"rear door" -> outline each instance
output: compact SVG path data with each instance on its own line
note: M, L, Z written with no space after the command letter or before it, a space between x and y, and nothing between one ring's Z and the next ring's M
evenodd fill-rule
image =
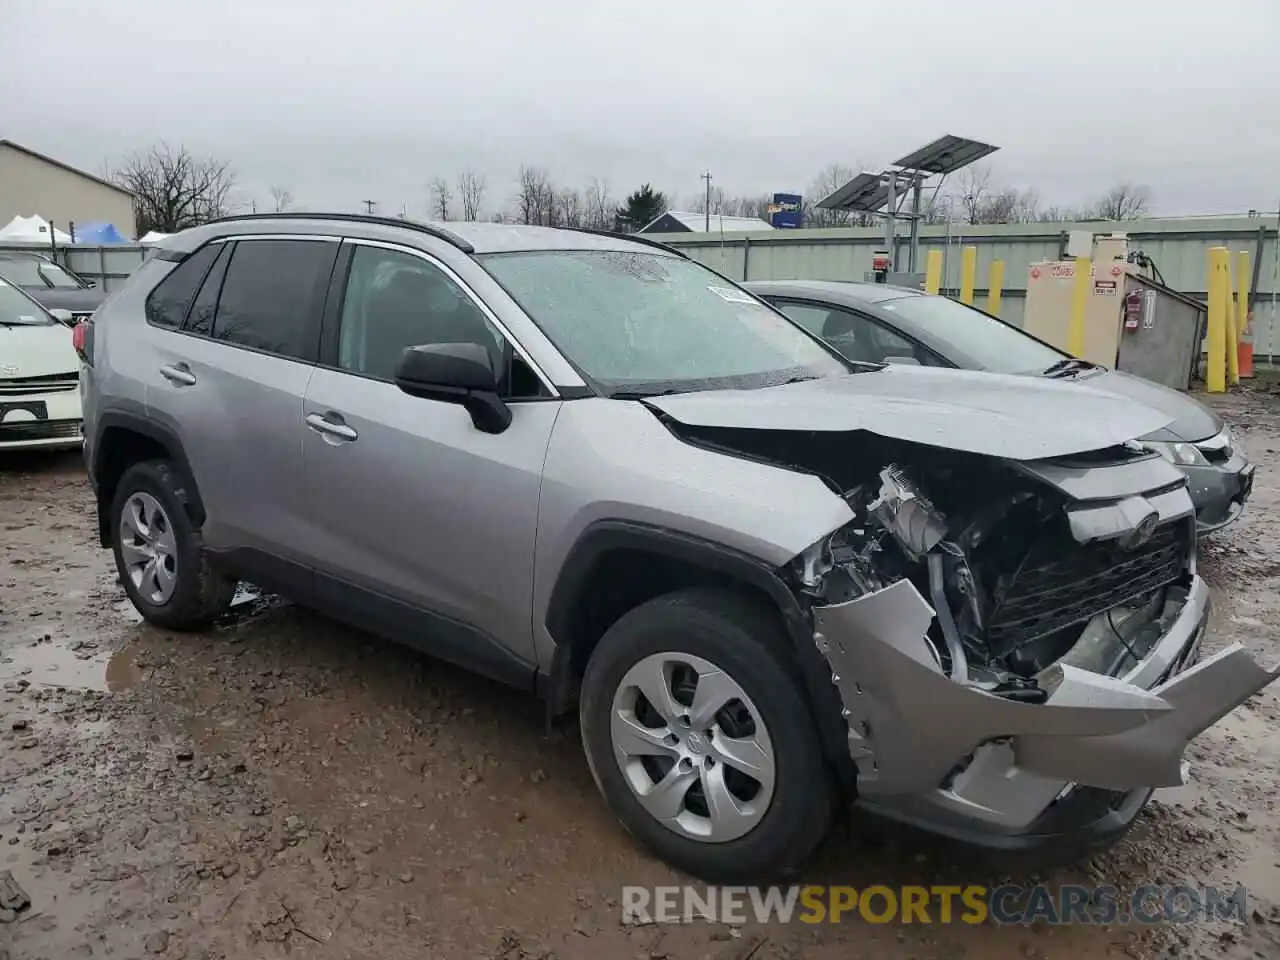
M210 550L233 553L244 572L296 595L309 592L310 576L301 572L300 507L302 487L303 398L317 356L324 299L339 243L334 238L260 236L222 242L213 256L198 250L208 269L182 320L181 329L159 342L157 375L146 396L150 412L174 424L184 444L207 511L204 539Z

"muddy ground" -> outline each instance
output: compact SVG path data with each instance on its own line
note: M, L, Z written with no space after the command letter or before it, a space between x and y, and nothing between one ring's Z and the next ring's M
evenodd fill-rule
M219 628L195 637L170 634L139 624L94 539L93 504L78 454L0 457L0 860L32 901L14 915L0 908L0 957L19 958L425 958L736 958L1037 958L1205 956L1280 957L1280 745L1276 691L1253 698L1192 746L1192 782L1151 805L1127 840L1091 861L1037 874L855 819L840 826L808 873L814 882L847 883L1065 882L1247 885L1249 923L1147 928L874 925L855 920L836 926L622 925L621 886L679 883L680 878L637 848L614 823L592 785L573 724L547 735L538 702L270 598L246 598ZM1280 396L1248 390L1217 401L1260 468L1252 507L1235 529L1204 544L1201 567L1215 589L1214 645L1238 639L1280 657Z

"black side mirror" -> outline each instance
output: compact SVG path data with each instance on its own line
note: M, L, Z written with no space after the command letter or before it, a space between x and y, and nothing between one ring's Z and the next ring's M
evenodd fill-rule
M409 395L446 402L458 403L468 411L476 428L487 433L495 434L503 432L511 423L513 413L498 395L498 382L489 353L483 346L473 343L447 343L409 347L404 351L395 371L395 381L398 388Z

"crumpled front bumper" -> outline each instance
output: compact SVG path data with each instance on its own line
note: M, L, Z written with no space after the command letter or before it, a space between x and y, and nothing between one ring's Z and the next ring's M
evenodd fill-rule
M1042 680L1052 691L1042 704L1016 702L952 680L941 669L925 638L935 612L910 582L904 580L846 603L814 608L816 642L830 664L848 724L850 752L858 767L859 802L947 834L977 829L1012 835L1033 827L1047 809L1079 787L1124 794L1183 783L1183 753L1190 740L1280 675L1280 669L1264 669L1238 644L1192 666L1209 611L1208 588L1197 576L1192 581L1181 613L1147 656L1122 677L1111 677L1066 665L1053 667Z

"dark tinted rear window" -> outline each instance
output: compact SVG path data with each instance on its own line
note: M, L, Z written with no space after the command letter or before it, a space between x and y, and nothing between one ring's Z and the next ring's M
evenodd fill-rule
M164 327L177 328L181 326L197 290L209 268L224 245L220 243L213 243L201 248L177 266L148 296L145 307L147 319L150 323Z
M328 241L283 240L239 240L232 254L218 301L213 333L215 338L250 348L313 362L316 358L323 297L338 245Z

